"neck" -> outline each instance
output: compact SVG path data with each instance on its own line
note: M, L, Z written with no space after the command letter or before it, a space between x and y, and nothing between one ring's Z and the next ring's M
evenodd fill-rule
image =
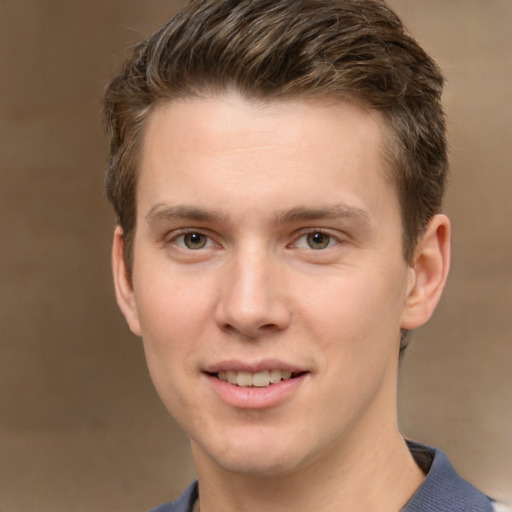
M359 442L350 444L359 448L334 447L325 457L285 475L267 477L234 474L220 468L212 461L205 461L194 449L200 488L201 512L254 512L267 509L277 512L321 510L325 512L339 512L359 510L385 512L396 512L402 508L424 479L424 475L413 459L403 439L396 429L393 435L378 435L372 438L365 437L364 446Z

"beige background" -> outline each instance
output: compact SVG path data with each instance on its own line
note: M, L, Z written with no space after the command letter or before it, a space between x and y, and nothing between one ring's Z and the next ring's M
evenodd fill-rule
M194 475L184 436L162 408L148 378L139 341L128 332L114 302L109 267L109 249L113 219L103 195L102 172L106 147L99 118L101 88L121 60L125 47L158 26L180 2L127 0L0 0L0 241L0 329L0 512L118 512L142 511L177 495ZM512 194L511 151L512 139L512 2L508 0L395 0L391 1L418 39L438 60L449 78L445 101L449 116L452 174L446 209L455 224L453 270L441 307L429 325L417 333L402 368L400 391L400 420L406 435L443 447L462 474L488 492L512 502Z

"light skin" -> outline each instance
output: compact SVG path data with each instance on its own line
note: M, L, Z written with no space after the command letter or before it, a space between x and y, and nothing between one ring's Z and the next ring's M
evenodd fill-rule
M429 320L442 292L449 266L449 220L441 214L432 218L409 263L403 259L402 226L396 190L385 169L382 153L382 120L379 114L346 103L291 101L256 105L228 92L220 97L186 99L159 107L151 114L144 140L137 194L137 221L133 249L133 269L125 268L121 228L116 229L113 247L114 277L118 301L132 331L143 338L150 374L164 404L189 436L200 485L201 511L373 511L398 511L425 478L414 462L397 428L396 393L400 329L414 329ZM238 370L263 376L263 387L247 386ZM268 385L268 375L274 371L288 380ZM226 382L228 370L241 381Z

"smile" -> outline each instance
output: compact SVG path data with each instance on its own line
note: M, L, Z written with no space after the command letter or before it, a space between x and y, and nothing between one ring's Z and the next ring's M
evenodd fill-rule
M222 370L215 374L216 377L221 380L240 387L267 387L280 382L298 377L303 373L294 373L290 371L278 370L266 370L253 373L246 371L242 371Z

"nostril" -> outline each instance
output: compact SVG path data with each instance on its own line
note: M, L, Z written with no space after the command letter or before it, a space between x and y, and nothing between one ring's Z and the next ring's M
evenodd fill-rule
M220 325L222 331L227 334L233 334L249 340L255 340L259 338L268 336L275 332L279 331L281 329L276 324L270 323L262 324L264 325L253 324L231 323L227 322Z

